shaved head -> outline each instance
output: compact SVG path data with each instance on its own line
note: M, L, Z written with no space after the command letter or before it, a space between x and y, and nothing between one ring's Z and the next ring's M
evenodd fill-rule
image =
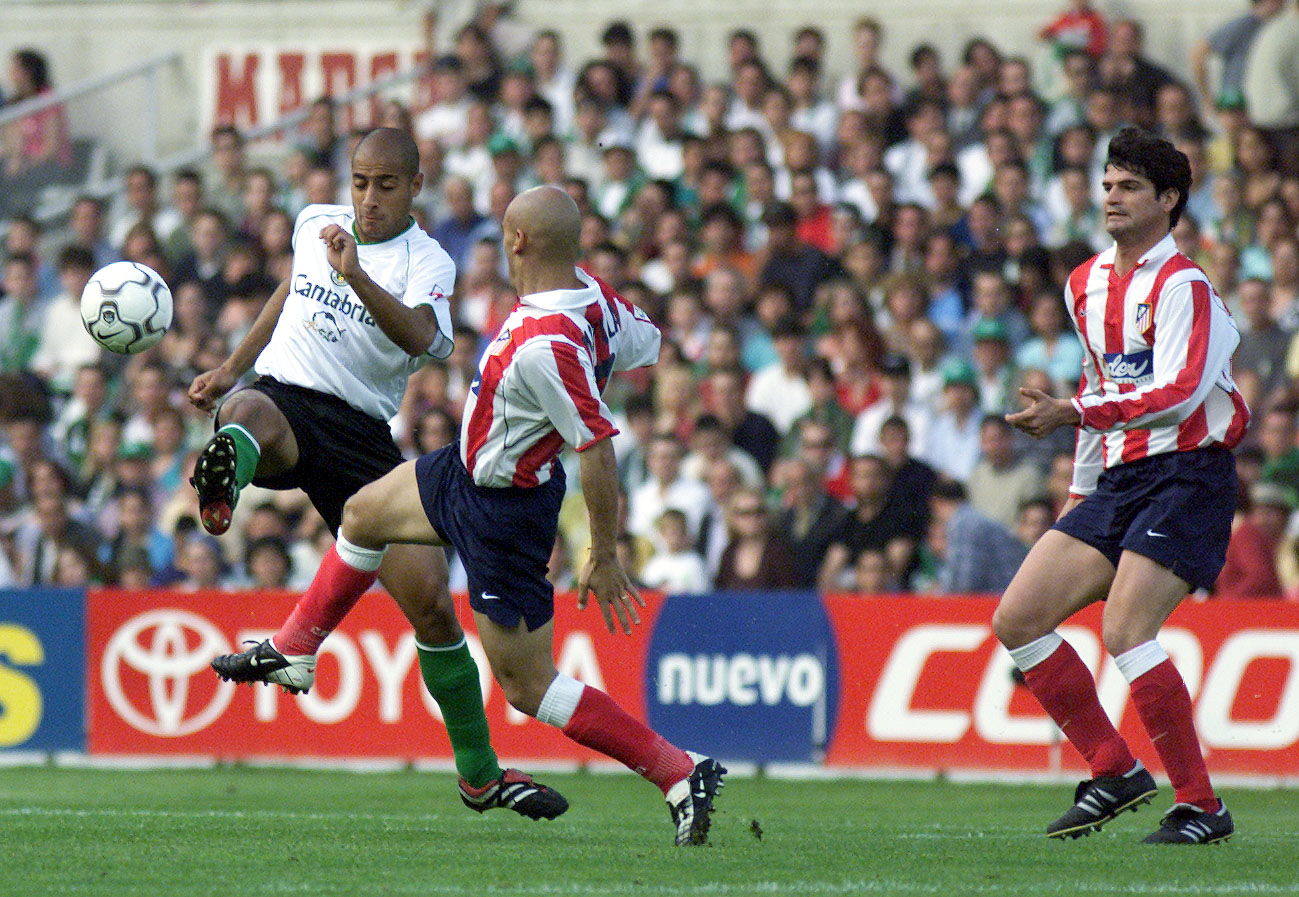
M383 164L410 178L419 173L420 163L418 146L412 136L406 131L394 128L381 127L370 131L358 142L353 155L353 165L364 161L373 164Z
M516 196L510 203L502 220L507 242L517 230L525 235L530 255L549 264L575 265L580 256L581 214L576 204L566 191L556 186L537 186Z

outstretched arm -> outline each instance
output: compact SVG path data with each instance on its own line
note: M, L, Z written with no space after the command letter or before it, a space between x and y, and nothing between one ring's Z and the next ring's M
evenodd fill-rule
M578 609L585 608L590 595L594 594L609 631L615 632L613 614L617 616L619 626L625 634L630 634L632 625L641 622L635 605L644 607L644 603L619 561L616 553L618 490L616 461L611 439L603 438L586 447L579 455L582 490L588 511L592 541L591 552L579 581Z
M269 342L285 304L289 288L288 279L281 283L267 300L244 338L226 360L217 368L198 375L189 387L188 398L195 405L205 411L210 411L217 400L232 388L236 382L253 364Z

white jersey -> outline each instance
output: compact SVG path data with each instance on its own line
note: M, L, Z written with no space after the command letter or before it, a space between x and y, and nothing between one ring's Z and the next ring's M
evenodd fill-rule
M335 223L355 236L353 210L350 206L308 205L299 215L293 231L293 266L288 295L270 341L255 363L256 373L336 396L366 414L386 421L395 416L409 376L427 359L411 356L387 337L340 274L329 264L319 231ZM455 266L448 254L412 220L410 226L396 237L380 243L357 243L360 266L378 285L408 307L432 306L440 331L426 354L444 359L452 350L452 328L448 298L454 290Z
M1217 444L1232 449L1244 436L1250 413L1231 376L1231 357L1239 341L1238 331L1223 302L1201 269L1179 252L1170 234L1145 254L1125 277L1114 274L1115 245L1076 268L1066 286L1066 304L1086 352L1079 392L1072 402L1082 417L1077 439L1072 493L1091 493L1102 469L1164 452L1187 451Z
M596 442L618 432L600 395L611 373L654 364L659 355L660 333L645 313L581 270L575 272L586 288L550 291L522 297L481 359L480 372L468 395L462 425L461 458L475 485L533 487L551 478L551 463L566 442L580 452Z

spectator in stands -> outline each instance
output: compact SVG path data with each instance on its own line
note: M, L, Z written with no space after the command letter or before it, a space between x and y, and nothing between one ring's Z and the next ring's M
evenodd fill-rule
M978 461L980 446L980 424L982 417L979 407L979 394L977 373L965 359L955 358L948 361L942 369L942 388L941 405L930 432L923 457L938 473L961 482L970 475Z
M812 409L813 398L808 380L806 350L806 331L796 318L789 316L781 319L769 331L778 361L759 370L749 379L745 401L748 408L770 420L782 434L788 434L796 422ZM828 381L832 388L833 380L832 375Z
M794 561L795 587L808 589L815 588L820 566L830 545L848 521L849 511L826 491L821 471L805 458L797 457L779 461L773 472L773 484L781 493L781 508L774 521L774 530L785 535L791 545Z
M727 508L727 522L730 538L722 555L714 581L714 588L719 590L788 589L797 587L797 576L792 548L783 534L773 530L760 491L743 488L733 495Z
M9 219L7 232L5 232L3 252L4 256L29 255L35 260L38 296L43 299L50 299L60 291L60 283L56 267L47 260L42 250L43 227L32 216L25 214L18 214Z
M1056 515L1050 500L1044 497L1036 497L1020 503L1015 534L1025 548L1030 549L1036 542L1054 523Z
M1108 42L1108 26L1103 16L1091 6L1090 0L1070 0L1069 7L1041 29L1037 37L1049 44L1059 57L1072 50L1080 50L1097 59L1106 52Z
M941 539L930 542L941 561L937 581L938 591L948 594L1000 593L1010 582L1027 552L1026 547L1007 527L980 513L967 499L965 488L958 483L944 480L935 486L930 502L933 517L932 528L940 531Z
M164 253L173 266L194 249L190 240L190 229L196 217L204 207L204 191L202 177L196 169L183 168L173 174L171 184L171 200L166 226L170 229L158 232Z
M248 542L245 554L245 567L249 587L260 590L279 590L288 588L293 574L293 561L285 541L277 536L264 536Z
M779 433L768 418L747 408L744 403L744 374L738 368L714 370L707 379L708 394L708 410L718 418L729 436L731 443L751 456L758 464L764 474L768 472L779 445Z
M1233 359L1233 373L1237 378L1247 402L1253 401L1252 408L1263 407L1263 401L1285 384L1287 378L1286 363L1287 351L1291 343L1291 332L1281 327L1272 315L1268 283L1260 279L1251 278L1242 281L1237 292L1237 321L1241 331L1241 340Z
M210 136L212 151L209 170L204 173L204 182L206 186L207 202L230 220L237 221L242 219L243 182L246 175L246 158L244 138L238 129L230 124L214 127Z
M206 208L196 215L190 227L189 239L193 248L192 252L182 257L176 264L174 278L176 284L194 281L202 286L206 297L211 301L219 303L226 295L222 271L228 243L228 226L223 214L214 208Z
M1214 590L1215 597L1234 598L1275 598L1283 595L1277 567L1278 551L1286 534L1288 522L1296 506L1295 493L1289 487L1264 481L1255 484L1250 490L1248 503L1238 515L1227 550L1226 562Z
M130 256L125 247L129 232L138 224L145 224L153 234L170 234L179 223L179 217L174 211L163 208L158 197L157 175L149 166L135 165L128 169L123 178L124 188L122 205L115 214L109 229L109 239L112 245L121 249L124 255Z
M173 543L157 527L152 498L146 489L127 488L120 491L114 501L117 519L116 532L103 548L103 558L111 580L120 580L136 552L142 552L151 571L163 570L171 565L173 558Z
M65 395L70 392L77 372L82 366L94 363L101 354L101 349L85 330L81 316L81 295L95 269L95 259L89 250L77 245L69 245L60 252L58 262L59 277L63 289L49 304L46 310L38 347L29 361L31 369L43 378L55 392Z
M889 498L896 503L911 507L925 508L931 491L938 478L937 474L931 466L915 457L911 453L912 438L909 424L904 417L894 416L885 419L880 428L879 452L888 464L892 481Z
M904 355L890 354L881 362L880 368L882 393L880 399L861 412L856 418L849 447L852 456L880 453L882 424L889 418L900 417L905 421L916 443L921 446L927 443L929 431L933 423L933 415L929 406L911 396L910 364Z
M685 477L681 469L684 453L681 444L671 432L656 434L648 447L647 460L649 479L629 496L627 528L634 534L648 537L654 535L654 522L665 509L674 508L685 514L692 538L697 536L709 502L707 488L698 480Z
M1018 404L1017 387L1019 376L1012 359L1011 341L1005 326L1000 320L991 319L978 322L971 331L973 345L971 351L977 378L981 409L988 414L1003 414L1013 412Z
M27 370L39 349L49 302L40 298L37 283L36 260L28 253L9 255L3 266L4 297L0 299L0 372L17 372Z
M839 273L838 264L821 250L799 239L795 232L800 218L791 204L777 202L769 205L762 215L762 222L768 233L764 260L758 278L759 285L776 284L786 287L793 297L795 313L802 314L811 308L816 286Z
M1034 298L1029 320L1033 336L1022 344L1015 354L1015 366L1021 370L1036 369L1044 371L1050 376L1057 394L1069 395L1074 392L1083 363L1083 350L1066 317L1066 310L1058 295L1051 293L1043 293Z
M981 458L967 479L969 500L974 509L1011 530L1016 526L1019 507L1023 502L1042 494L1044 485L1042 473L1035 465L1020 456L1015 447L1013 427L1005 421L1003 415L986 415L980 425Z
M32 511L30 517L20 525L14 536L15 548L19 560L18 571L20 582L29 586L50 585L55 583L60 550L69 547L83 552L89 557L97 557L100 537L94 526L72 517L69 510L65 476L60 472L48 478L49 485L36 485L32 499ZM43 462L49 468L55 466L47 462Z
M827 551L818 579L818 587L825 592L849 586L853 567L860 552L866 550L885 551L894 570L910 572L916 547L924 532L924 517L922 509L900 506L888 500L892 481L887 463L881 456L867 455L852 459L850 468L852 495L854 502L848 522L837 535Z
M92 252L97 269L119 259L120 255L103 233L103 203L95 197L83 195L74 200L69 221L69 228L73 241L78 245Z
M1261 130L1276 154L1278 166L1282 172L1290 176L1299 176L1299 69L1294 62L1299 48L1299 8L1292 8L1268 21L1261 27L1249 51L1244 75L1243 86L1250 121Z
M703 482L707 480L709 471L715 462L724 461L734 466L745 486L749 488L759 488L764 482L764 474L750 455L732 443L727 429L715 415L703 414L696 419L689 440L690 450L683 462L682 471L685 476Z
M659 542L662 547L645 563L640 573L640 580L646 587L660 590L670 594L682 593L693 594L705 592L710 586L710 579L704 560L692 547L686 515L678 509L669 508L661 513L655 524Z
M64 106L56 104L24 116L0 129L0 215L30 208L40 187L54 179L72 163L72 155ZM11 88L6 105L11 106L49 95L53 90L48 63L44 55L30 47L15 50L11 57L8 75Z
M220 543L215 539L205 534L192 534L185 538L178 554L178 570L182 576L175 586L184 591L204 591L220 589L224 586L226 564Z

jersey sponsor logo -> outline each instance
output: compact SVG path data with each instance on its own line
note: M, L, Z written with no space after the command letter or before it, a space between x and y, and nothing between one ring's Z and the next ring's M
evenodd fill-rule
M312 282L304 273L295 274L293 288L295 293L304 298L316 301L325 306L336 311L341 315L357 322L371 327L375 326L375 321L368 313L363 303L356 301L341 293Z
M1153 350L1149 349L1132 353L1105 353L1103 357L1108 379L1118 383L1131 383L1148 382L1153 376Z
M339 271L331 267L330 272L330 279L335 285L342 286L347 286L346 280Z
M445 299L446 295L439 284L435 284L428 294L430 298L437 299Z
M323 311L317 311L309 321L304 321L304 326L310 331L314 333L327 342L336 343L340 341L344 331L338 324L336 317L331 312Z

